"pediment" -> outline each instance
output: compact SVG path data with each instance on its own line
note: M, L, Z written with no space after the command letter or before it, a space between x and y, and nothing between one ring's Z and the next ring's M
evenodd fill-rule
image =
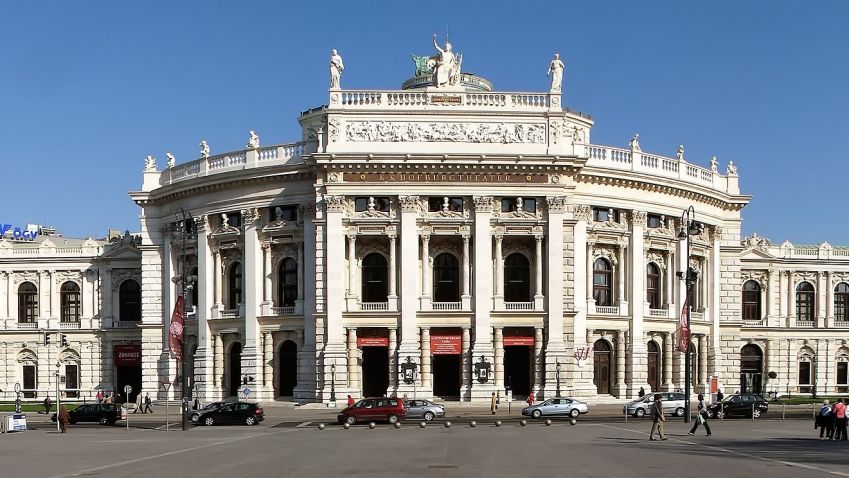
M772 260L776 258L768 252L764 250L756 248L748 248L742 252L740 256L741 260Z

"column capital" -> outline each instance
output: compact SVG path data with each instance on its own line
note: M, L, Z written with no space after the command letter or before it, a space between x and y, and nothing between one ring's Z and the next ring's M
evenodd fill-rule
M546 203L548 210L549 214L556 213L566 213L568 206L568 198L565 196L554 196L550 197L546 197Z
M324 195L324 207L327 213L340 213L344 211L344 196L338 195Z
M298 206L302 217L306 219L314 219L316 216L316 205L313 203L307 203L305 204L301 204Z
M636 210L631 210L632 220L632 227L646 227L647 223L647 215L646 211Z
M493 211L493 196L473 196L475 212L479 212L484 213Z
M202 216L195 217L194 220L195 229L199 237L203 232L204 236L206 232L210 230L208 215L200 215Z
M402 195L398 196L401 207L401 213L410 213L419 212L419 196L415 195Z
M250 226L255 226L258 221L260 217L259 209L254 208L248 208L241 210L242 220L245 227Z
M590 205L575 205L573 210L574 218L575 220L588 222L591 221L592 215L592 211Z

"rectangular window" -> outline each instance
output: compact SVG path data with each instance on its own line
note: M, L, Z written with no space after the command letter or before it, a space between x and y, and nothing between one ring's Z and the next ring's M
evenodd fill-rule
M502 198L501 203L501 212L511 212L515 210L515 199L513 198Z
M837 362L837 373L836 371L837 383L839 385L849 385L849 362Z
M270 208L270 218L273 222L279 220L289 222L297 222L297 215L298 205L284 205Z
M594 207L592 210L593 212L593 221L596 222L619 222L619 211L611 208Z
M71 398L75 398L78 396L79 382L79 366L75 364L67 364L65 367L65 381L66 397Z
M799 390L800 393L811 393L811 362L804 362L799 362L798 366L799 374L798 378Z
M355 211L360 212L373 211L388 212L389 208L390 202L388 197L359 197L355 199Z
M37 385L36 366L34 365L22 365L23 393L24 398L35 398Z
M233 211L235 212L230 212L226 213L227 221L227 225L232 226L230 227L240 228L242 224L242 220L241 213L237 211Z
M664 220L663 216L654 214L649 214L647 217L647 228L659 228L664 227Z
M523 207L524 211L531 212L536 212L536 199L532 198L524 198L523 201Z
M501 212L512 212L520 210L519 205L520 207L519 200L521 199L521 210L527 212L536 213L536 198L523 198L519 198L501 198Z
M428 208L429 212L440 212L444 211L449 212L462 212L463 208L463 197L428 197Z

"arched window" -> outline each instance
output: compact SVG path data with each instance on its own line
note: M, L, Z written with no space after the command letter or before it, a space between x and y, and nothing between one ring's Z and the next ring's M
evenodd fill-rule
M606 259L600 258L595 260L593 267L593 297L597 306L612 306L612 301L611 285L612 269L610 264Z
M651 309L661 309L661 296L660 292L661 288L661 279L659 266L650 262L647 267L647 273L646 288L647 300Z
M647 357L648 373L647 382L650 387L651 391L660 391L660 348L656 342L653 340L648 342L647 351Z
M808 348L804 348L797 356L798 370L797 380L799 392L802 393L811 393L813 386L813 363L814 351Z
M763 385L763 352L760 347L754 344L747 344L741 348L740 356L741 392L746 393L761 393Z
M291 258L285 258L281 263L278 272L278 288L277 307L293 307L297 298L297 286L298 278L297 263L295 259Z
M79 322L81 313L80 300L80 287L74 282L69 281L62 284L60 290L61 312L61 322Z
M376 253L370 253L363 258L362 263L362 267L361 302L367 303L372 302L382 303L387 302L388 290L388 282L387 278L388 272L387 260L383 255Z
M814 313L815 303L814 294L815 296L814 288L809 282L802 282L797 286L796 299L796 309L797 321L814 321Z
M594 375L593 380L597 387L597 394L610 394L611 364L611 356L612 348L607 341L600 339L595 342L593 347L594 355Z
M842 282L835 287L834 307L835 321L842 322L849 321L849 284Z
M752 280L748 280L743 285L742 299L743 303L742 305L743 321L757 321L761 320L761 288L759 282Z
M121 283L119 290L119 321L141 321L141 289L139 283L134 280L130 279Z
M191 290L190 294L191 300L191 305L195 307L199 306L198 305L199 289L198 268L194 266L190 271L190 276L193 276L195 279L193 283L191 283Z
M242 270L241 263L237 262L231 266L228 277L228 281L229 291L227 308L232 310L234 309L238 309L239 305L242 301Z
M441 253L434 258L433 267L433 302L460 302L459 264L457 258L453 255L448 253Z
M36 286L30 282L23 282L18 289L18 322L25 323L32 323L36 322L39 314L38 303L38 292Z
M504 262L504 300L507 302L531 302L530 281L530 261L523 255L518 253L514 253L507 256Z

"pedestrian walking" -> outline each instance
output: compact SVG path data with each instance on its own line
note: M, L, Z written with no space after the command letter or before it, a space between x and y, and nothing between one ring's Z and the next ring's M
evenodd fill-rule
M644 397L646 393L644 387L641 386L638 392L638 398L642 398Z
M493 415L495 415L498 404L498 400L494 391L491 396L491 403L490 407L492 416Z
M815 429L820 428L820 440L833 440L835 419L828 400L825 400L822 407L815 417Z
M43 405L45 409L45 414L49 414L50 410L52 406L52 402L49 396L48 396L43 400Z
M722 393L721 389L718 389L716 395L717 402L721 402L724 398L724 394Z
M708 417L707 406L705 402L703 394L698 394L698 406L696 420L693 426L689 432L689 436L693 436L699 425L703 425L706 431L706 436L710 436L712 434L708 422Z
M144 413L143 401L143 397L140 392L137 396L135 408L133 412L135 414L139 412Z
M149 393L146 393L144 400L144 409L143 413L153 413L153 411L151 405L151 400L149 396Z
M69 414L67 408L63 405L60 409L58 413L57 419L59 423L61 433L66 433L67 428L69 423Z
M96 399L98 404L102 403L104 399L104 395L102 391L100 390L99 389L96 395Z
M835 423L835 429L833 439L835 441L839 440L843 441L847 441L847 419L846 406L843 398L838 398L834 406L833 411Z
M534 394L530 393L527 398L528 407L533 406L534 400L533 395Z
M666 419L664 415L660 394L654 394L654 401L651 407L651 410L653 421L652 427L650 435L650 440L655 441L654 434L657 432L661 440L667 440L664 433L664 423Z
M347 406L353 406L355 402L351 395L347 395Z

